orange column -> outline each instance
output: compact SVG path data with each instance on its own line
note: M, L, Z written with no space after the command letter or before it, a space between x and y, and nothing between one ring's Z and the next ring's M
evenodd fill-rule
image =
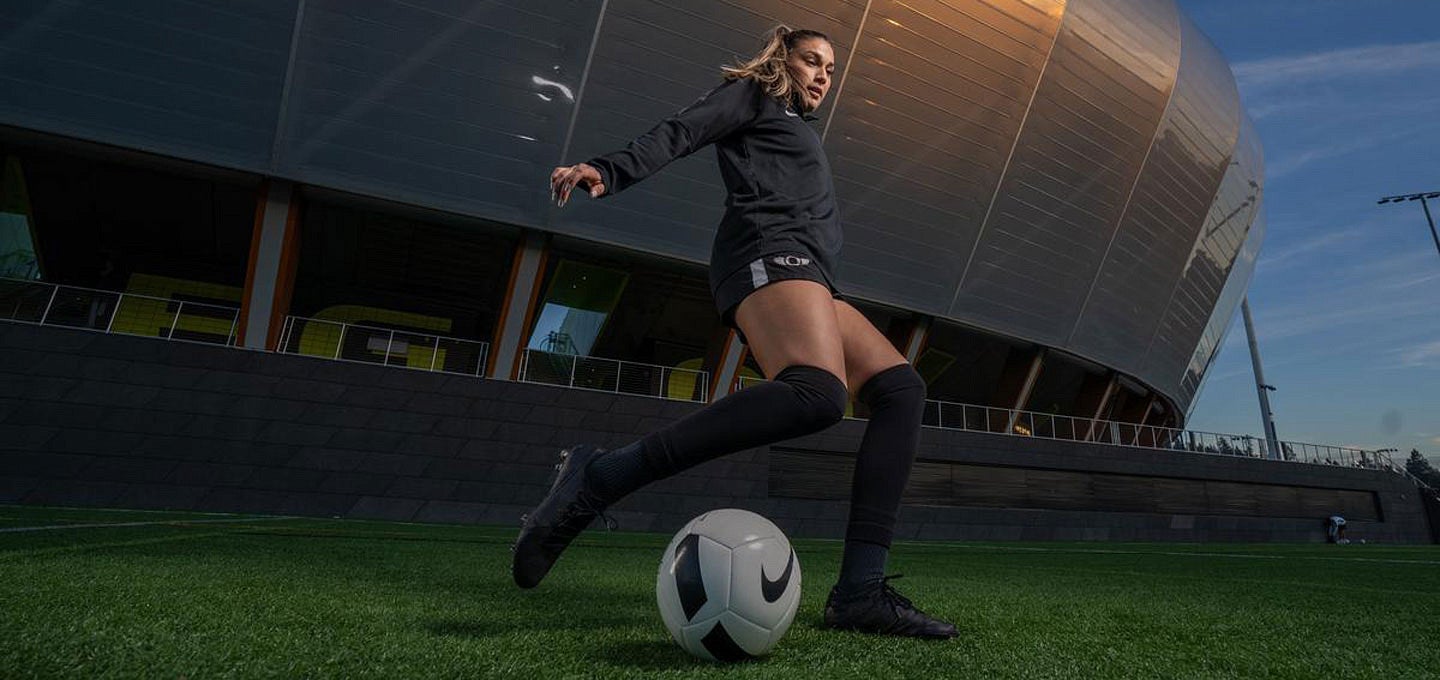
M520 372L526 332L533 321L549 254L549 235L542 232L528 230L517 248L514 257L507 291L487 362L486 376L494 379L517 380Z
M275 350L279 345L281 332L290 307L298 261L299 237L298 219L300 206L295 185L285 180L264 180L258 192L254 226L237 333L237 344L250 349Z

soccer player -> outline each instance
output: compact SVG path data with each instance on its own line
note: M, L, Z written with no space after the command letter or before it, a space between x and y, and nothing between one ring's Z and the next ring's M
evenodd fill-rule
M749 61L723 69L723 83L620 150L572 166L555 168L550 179L553 199L562 207L577 188L598 199L624 190L677 159L714 143L727 193L726 210L714 240L709 270L712 293L724 324L737 330L770 381L736 392L628 446L611 451L581 444L562 452L558 477L542 502L525 517L513 556L513 577L522 589L540 583L572 539L613 503L642 486L722 455L820 431L841 420L852 392L872 413L858 452L840 576L827 601L823 621L828 627L880 634L943 639L957 636L955 626L927 615L894 590L884 573L899 504L916 452L926 387L918 374L870 322L840 296L832 273L843 240L830 169L819 136L809 123L831 87L835 65L833 49L824 33L774 28L764 48Z

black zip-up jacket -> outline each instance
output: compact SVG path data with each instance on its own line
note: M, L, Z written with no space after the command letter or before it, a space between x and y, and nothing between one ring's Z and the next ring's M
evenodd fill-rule
M801 115L778 99L765 93L761 84L746 77L725 82L618 151L586 161L600 172L608 195L621 192L675 160L714 142L721 172L728 194L725 213L713 242L710 269L712 291L728 275L761 257L788 252L809 253L834 288L834 266L843 243L830 168L818 133L807 123L815 118Z

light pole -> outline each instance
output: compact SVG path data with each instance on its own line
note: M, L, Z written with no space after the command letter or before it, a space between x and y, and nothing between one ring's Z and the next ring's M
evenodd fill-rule
M1438 252L1440 252L1440 234L1437 233L1434 221L1428 206L1427 200L1440 198L1440 192L1427 192L1414 194L1390 196L1380 199L1376 204L1397 203L1419 200L1427 220Z
M1270 407L1267 391L1273 391L1277 388L1265 383L1247 295L1247 297L1242 299L1242 313L1250 351L1265 435L1270 460L1282 460L1282 458L1272 414Z

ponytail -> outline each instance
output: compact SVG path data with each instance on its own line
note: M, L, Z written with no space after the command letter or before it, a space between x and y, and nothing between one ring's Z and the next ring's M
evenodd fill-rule
M786 101L799 89L795 84L786 64L790 51L803 40L817 38L829 42L829 37L820 32L806 29L793 30L782 24L769 31L763 48L748 61L722 67L723 77L727 80L750 78L758 82L768 95Z

